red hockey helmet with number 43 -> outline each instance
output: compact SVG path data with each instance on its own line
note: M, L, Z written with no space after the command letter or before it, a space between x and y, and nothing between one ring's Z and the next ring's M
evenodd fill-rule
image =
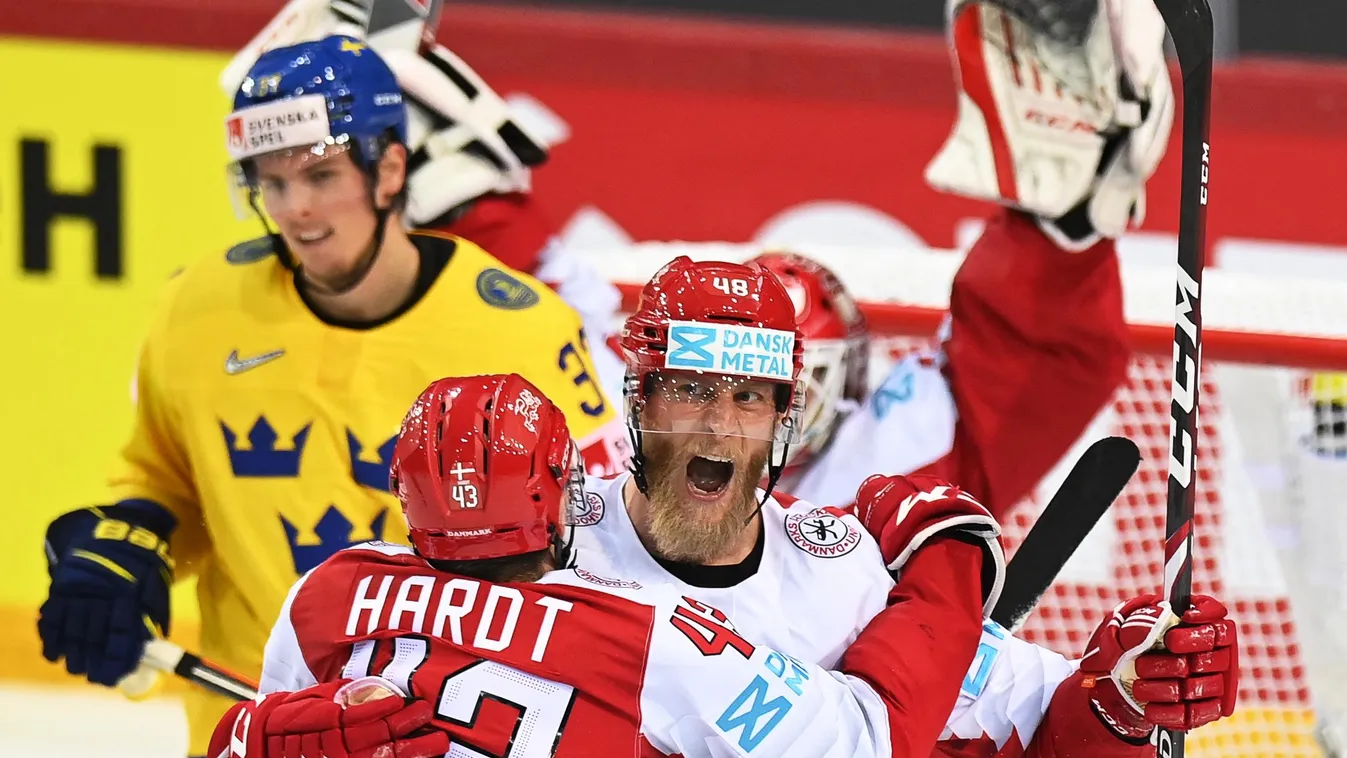
M624 394L627 423L632 432L639 485L642 464L641 435L650 433L707 434L769 440L774 445L768 468L779 471L790 445L798 443L803 395L798 383L802 365L803 347L791 298L776 275L757 263L697 262L683 255L662 268L643 289L637 309L625 321L620 342L628 370ZM656 417L645 410L657 395L664 412Z
M792 448L787 465L802 464L826 448L841 421L864 401L868 390L870 345L868 326L854 299L832 271L810 258L789 252L766 252L751 259L777 275L793 301L798 327L804 339L802 382L806 392L800 444Z
M524 554L557 545L564 565L571 535L572 513L584 504L583 475L579 453L571 438L564 416L535 386L516 374L438 379L423 391L404 419L390 466L390 486L401 502L413 546L422 557L432 560L476 560Z

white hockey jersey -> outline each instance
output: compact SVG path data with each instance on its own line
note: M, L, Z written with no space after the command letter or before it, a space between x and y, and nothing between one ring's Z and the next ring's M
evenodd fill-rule
M635 530L625 507L622 492L630 473L608 478L587 477L587 506L576 518L574 546L577 565L600 575L618 577L648 586L666 584L728 614L746 637L773 646L793 657L831 669L866 623L885 607L887 595L894 583L884 566L877 544L855 517L836 509L817 509L803 501L793 501L789 507L772 497L763 508L764 542L759 571L731 588L694 587L672 575L651 557Z
M883 565L877 544L854 515L837 508L820 508L785 495L769 497L762 509L764 528L763 554L758 571L730 588L693 587L668 572L652 558L636 534L621 493L630 473L608 478L587 478L587 508L578 516L575 542L577 566L595 573L634 581L646 586L669 585L680 594L725 611L745 637L795 659L833 669L866 625L883 609L894 582ZM946 754L991 756L1009 745L1008 756L1026 748L1059 684L1075 671L1076 662L1014 637L992 622L986 623L977 655L968 673L942 739L950 740Z

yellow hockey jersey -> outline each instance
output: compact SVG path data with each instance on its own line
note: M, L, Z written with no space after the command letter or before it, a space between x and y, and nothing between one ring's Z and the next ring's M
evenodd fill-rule
M287 593L297 578L339 549L374 538L406 543L406 530L397 501L388 491L388 465L401 421L422 388L439 377L516 372L528 378L564 411L591 472L613 471L626 464L625 431L596 382L577 314L544 284L512 270L466 240L419 233L413 236L418 246L442 246L450 259L422 299L386 325L353 330L323 323L302 302L291 274L260 240L189 267L172 280L142 350L138 371L135 426L112 480L114 500L141 498L161 503L179 518L172 549L179 578L196 574L202 623L202 654L244 675L259 675L265 641ZM211 730L230 703L203 691L190 693L188 703L193 755L204 754Z

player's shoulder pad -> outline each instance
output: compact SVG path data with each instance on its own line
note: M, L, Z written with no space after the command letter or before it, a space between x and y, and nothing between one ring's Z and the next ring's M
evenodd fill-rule
M265 259L276 254L274 239L270 234L260 237L241 242L230 247L226 253L225 258L226 262L235 265L244 265L254 263Z

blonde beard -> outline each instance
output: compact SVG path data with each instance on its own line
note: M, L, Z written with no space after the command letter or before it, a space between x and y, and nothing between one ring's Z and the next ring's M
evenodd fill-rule
M664 444L649 445L650 434L646 441L647 481L649 485L648 534L655 552L664 559L706 565L726 560L726 556L744 536L746 528L758 507L756 489L766 465L768 452L750 456L746 464L735 455L735 472L727 487L732 502L719 518L711 520L690 517L689 510L700 506L686 502L684 470L675 464L687 461Z

